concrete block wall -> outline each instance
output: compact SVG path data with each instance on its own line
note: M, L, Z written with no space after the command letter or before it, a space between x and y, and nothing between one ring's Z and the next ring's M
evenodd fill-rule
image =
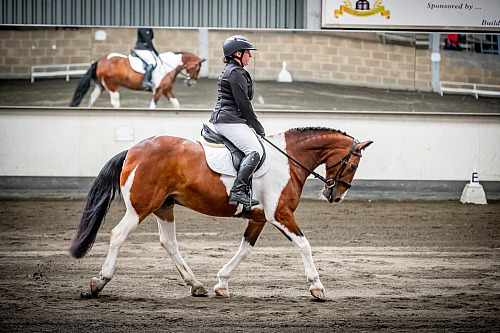
M91 46L93 41L91 37L91 29L82 29L70 28L68 29L42 28L37 29L5 30L0 30L0 78L30 78L31 66L40 65L77 63L91 62Z
M453 51L451 50L447 50L445 51L441 51L442 57L440 68L440 73L441 81L445 81L488 84L496 85L500 85L500 55Z
M255 54L255 68L250 64L250 69L257 80L275 80L282 68L282 62L286 61L288 71L292 74L293 79L299 81L342 84L347 85L406 90L419 90L430 91L432 87L432 79L430 55L428 50L417 50L413 47L389 44L383 44L376 39L374 34L369 33L365 36L358 33L302 32L293 32L211 31L209 35L209 45L221 44L227 36L233 33L246 34L259 49ZM212 49L210 55L210 64L214 61L219 64L218 68L210 67L209 75L214 77L220 73L221 63L221 49Z
M224 65L221 60L222 54L222 43L229 36L235 34L247 35L258 49L248 69L255 80L275 80L282 67L282 62L286 60L288 69L296 81L328 83L389 89L428 91L432 91L432 79L430 51L408 45L384 44L377 38L376 33L362 32L308 31L279 31L225 30L216 29L208 31L208 76L213 79L218 77ZM0 79L29 78L31 66L35 65L91 62L112 52L128 54L135 44L137 32L135 28L29 28L0 30ZM440 67L441 81L450 81L495 84L500 85L500 63L497 55L478 54L467 52L441 51L442 61ZM198 29L161 29L155 28L154 43L159 52L174 51L186 51L200 55L200 34ZM106 30L107 36L106 41L96 41L94 37L97 30Z
M131 49L133 49L137 38L137 29L127 28L92 28L92 37L94 36L97 30L104 30L107 34L107 39L103 41L97 41L92 38L92 48L91 52L93 61L114 52L124 54L129 54ZM167 29L154 29L154 37L153 41L156 49L160 53L171 51L186 51L198 55L200 51L199 32L197 29L185 29L181 30Z

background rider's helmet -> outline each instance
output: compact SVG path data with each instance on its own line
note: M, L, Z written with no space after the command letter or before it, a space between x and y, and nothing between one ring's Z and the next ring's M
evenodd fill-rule
M223 45L223 49L224 57L225 57L229 56L235 52L241 50L257 50L250 42L247 38L241 35L235 35L226 39L226 40Z

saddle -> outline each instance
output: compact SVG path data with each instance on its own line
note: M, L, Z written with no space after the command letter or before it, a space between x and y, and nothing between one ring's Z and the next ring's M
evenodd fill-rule
M230 151L232 158L233 165L236 171L239 171L240 164L242 159L244 158L245 154L240 150L230 141L227 138L211 129L207 124L203 124L202 128L201 133L202 138L207 142L211 144L222 144ZM257 167L256 170L257 172L264 162L266 158L266 152L264 147L260 139L259 141L263 149L263 154Z

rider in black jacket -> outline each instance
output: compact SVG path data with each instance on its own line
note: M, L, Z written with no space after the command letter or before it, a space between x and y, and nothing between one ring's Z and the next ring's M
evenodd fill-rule
M264 129L254 112L251 102L253 95L253 83L249 73L243 67L248 64L251 55L250 50L256 50L247 38L239 35L228 37L223 46L224 55L223 60L226 64L218 81L218 100L210 119L216 131L223 135L242 151L245 155L241 162L237 177L229 196L229 204L241 203L247 207L260 204L251 198L249 188L252 176L263 155L263 149L257 137L251 129L255 130L258 135L265 135Z
M156 60L152 54L152 51L158 57L159 55L152 42L153 36L153 30L150 28L139 28L137 41L135 45L135 51L143 60L147 62L146 71L141 87L151 89L155 86L152 81L152 73L156 65ZM143 52L148 51L150 52Z

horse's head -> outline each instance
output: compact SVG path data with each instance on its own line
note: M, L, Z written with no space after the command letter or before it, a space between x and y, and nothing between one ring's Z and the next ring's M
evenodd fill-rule
M184 67L186 71L186 83L188 87L192 87L196 84L200 69L202 64L206 59L199 58L192 54L187 54L187 53L183 55L183 59Z
M351 183L357 170L361 156L361 151L363 150L373 143L373 141L358 142L358 141L354 139L348 153L339 158L339 154L331 154L327 159L325 164L326 166L326 182L323 194L330 203L335 202L341 202L344 198L351 186Z

